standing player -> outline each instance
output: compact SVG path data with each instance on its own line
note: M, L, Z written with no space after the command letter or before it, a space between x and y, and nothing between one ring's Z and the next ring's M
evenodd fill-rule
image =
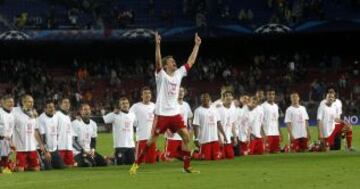
M201 155L201 159L210 160L220 160L222 156L218 134L220 133L227 143L227 138L223 129L220 122L220 118L218 112L214 107L210 106L211 99L209 93L205 93L201 95L201 106L196 109L194 113L194 118L193 123L195 138L195 145L202 150L200 150Z
M39 133L38 128L36 121L37 114L35 109L33 109L34 101L31 95L26 95L21 98L22 107L18 107L13 110L15 120L13 138L16 150L16 161L17 171L22 172L26 170L40 171L40 164L38 155L36 149L37 144L39 144L41 153L44 153L47 160L50 160L49 153L45 151L45 148L43 144Z
M76 154L74 158L77 163L78 167L89 167L102 166L106 166L107 164L104 158L100 154L96 152L97 125L94 121L90 119L91 113L91 109L89 104L82 104L80 107L80 118L73 121L72 123L75 133L75 139L73 144L75 149Z
M288 107L285 114L285 118L284 122L286 123L290 139L291 144L290 145L291 151L296 152L303 152L307 150L308 150L308 143L311 139L308 120L309 120L309 117L305 107L300 105L300 100L299 96L297 92L293 92L290 96L291 100L291 106Z
M120 107L120 111L115 111L107 114L103 116L104 122L107 124L112 124L113 140L113 146L115 151L114 154L116 165L131 165L135 160L135 153L134 132L135 114L129 111L129 100L125 97L121 97L118 102L118 106Z
M166 138L167 138L166 142L166 146L164 155L164 159L167 160L171 160L174 158L180 158L180 155L183 148L182 146L183 144L182 139L179 134L176 133L174 134L170 132L166 132ZM192 111L188 103L184 101L185 92L185 88L184 87L180 87L178 101L180 108L180 115L182 116L184 124L188 129L191 128L191 122L193 115Z
M56 116L55 104L52 100L48 100L47 102L46 100L46 105L44 113L41 114L37 120L37 122L42 139L51 157L50 161L45 160L44 165L45 163L45 169L50 169L54 168L57 169L61 169L65 167L63 160L61 159L57 149L58 147L58 136L59 120L57 114Z
M231 108L231 106L233 99L233 95L231 91L225 91L224 94L223 105L217 108L218 113L220 117L220 121L222 126L225 133L225 138L221 140L224 140L224 144L222 150L223 155L222 153L224 159L233 159L234 157L233 145L231 141L232 136L234 139L234 145L237 146L237 137L235 125L236 119L236 110L235 108Z
M243 119L246 117L244 117L249 111L248 106L247 106L249 102L249 96L245 95L241 96L239 101L240 101L242 107L237 108L236 113L237 118L236 125L238 134L237 134L239 142L238 148L239 146L239 151L240 155L245 156L243 155L248 155L249 148L248 150L249 142L249 132L248 134L249 129L248 127L247 120Z
M248 124L249 124L248 128L249 128L250 139L249 150L249 154L252 155L260 155L264 153L264 145L263 140L264 134L262 124L263 126L263 112L262 108L258 105L259 101L257 97L253 96L252 98L251 96L248 106L249 112L245 117L244 119L248 121L243 123Z
M335 137L342 133L345 133L347 141L348 149L351 149L352 136L351 138L352 132L351 124L350 124L345 121L340 119L339 114L337 111L336 106L332 106L332 103L334 103L336 98L335 99L335 94L331 93L328 93L326 97L326 101L325 106L319 106L317 118L318 122L319 134L319 138L323 143L325 147L325 151L329 149L329 147L333 146Z
M267 151L270 153L279 153L280 151L281 134L278 121L279 117L279 110L278 106L275 102L275 91L274 89L271 89L267 90L266 95L267 101L266 101L260 106L263 108L264 116L264 121L263 119L264 124L263 127L266 138L266 143Z
M136 129L136 157L139 157L139 153L145 149L147 140L150 138L154 117L155 104L151 101L152 96L151 89L148 87L143 87L141 91L142 95L141 94L142 101L134 104L130 109L130 112L134 112L136 119L135 125ZM148 153L145 155L144 159L145 163L155 163L156 161L157 156L156 149L156 143L155 143L148 149Z
M195 33L195 44L193 50L187 61L187 63L178 69L175 61L172 56L161 57L160 44L161 39L159 34L155 33L155 39L156 44L155 53L156 71L155 75L157 88L157 99L155 107L155 127L151 137L147 142L147 146L140 154L138 158L129 171L131 175L134 175L148 150L157 139L159 135L165 133L168 129L173 133L177 132L182 137L184 144L181 155L184 162L184 171L188 173L199 172L193 170L190 165L191 157L189 143L191 138L180 114L180 108L177 100L182 79L187 73L193 65L195 63L201 42L201 38Z
M59 123L58 128L58 148L59 154L61 158L64 162L66 166L70 168L74 166L74 164L73 143L74 131L71 122L71 118L69 114L71 105L69 99L65 97L61 99L59 103L60 107L59 111L57 111L56 115L58 118Z
M0 172L7 174L11 173L11 169L9 156L11 151L11 148L15 148L14 147L12 143L12 139L14 124L14 117L12 113L12 112L14 105L14 101L13 97L9 95L4 95L1 100L2 108L0 108L0 161Z

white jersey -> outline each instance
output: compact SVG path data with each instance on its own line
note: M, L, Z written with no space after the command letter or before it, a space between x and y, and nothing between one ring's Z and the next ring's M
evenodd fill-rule
M31 117L23 112L22 108L18 107L16 107L12 112L14 116L15 121L14 128L13 139L16 149L17 152L27 152L36 151L37 144L38 144L35 138L35 129L38 129L38 126L37 126L35 117Z
M264 132L266 136L278 136L280 135L279 130L279 120L278 122L279 116L279 110L278 105L274 103L272 104L271 104L266 101L261 106L263 109L264 116L263 117L263 126Z
M103 116L104 122L107 124L112 124L113 138L113 147L116 148L133 148L135 147L134 138L134 124L136 120L135 118L135 114L131 112L127 113L121 112L118 115L112 112Z
M59 120L57 115L56 114L51 117L48 116L44 113L43 113L38 117L37 122L39 129L41 135L45 135L46 142L45 140L46 145L46 149L51 152L53 152L57 150L58 144L58 130Z
M180 114L180 108L178 103L177 100L179 94L179 90L181 85L182 78L187 75L187 69L185 66L181 66L180 68L175 71L173 76L170 76L162 69L158 72L155 73L157 92L157 98L155 108L155 113L156 115L167 116L172 116Z
M322 131L325 138L329 137L335 128L335 119L338 118L339 115L336 109L336 106L330 106L330 107L326 105L322 106L320 105L318 109L317 120L322 121L323 125L323 127Z
M180 114L182 117L183 121L186 127L187 125L188 127L188 120L192 118L193 116L193 114L189 104L186 102L184 100L182 104L179 104L180 108ZM172 140L182 140L182 139L179 134L175 133L171 136L167 136L169 135L166 133L166 138Z
M136 141L144 140L148 140L150 138L151 134L154 117L155 104L151 102L149 104L145 104L141 102L135 104L130 108L130 112L134 113L136 118L135 126L136 128Z
M73 150L73 139L74 135L75 135L70 116L60 111L59 110L56 114L56 115L58 118L59 123L58 128L58 150Z
M252 110L250 116L251 118L249 123L250 123L249 127L250 131L250 134L257 138L262 138L261 131L261 130L263 123L263 108L262 110L261 106L257 106L256 108Z
M223 106L221 106L217 108L218 113L220 117L220 121L225 133L225 136L227 140L227 144L231 144L231 138L233 135L233 133L232 132L235 126L236 118L236 109L229 107L231 108L227 108Z
M201 106L195 110L194 114L193 125L199 126L200 131L199 133L198 140L199 138L199 143L203 144L212 142L217 141L219 140L218 135L218 130L217 125L220 120L220 117L216 109L212 107L206 108L205 108Z
M340 118L342 114L342 104L341 100L337 99L336 98L335 102L333 102L331 106L333 106L336 110L337 116ZM325 99L321 101L319 106L324 106L326 105L326 101Z
M13 134L14 122L15 122L13 113L12 112L8 112L6 111L2 108L0 108L0 136L4 137L11 138Z
M305 107L303 106L299 106L297 107L293 106L289 106L286 111L285 116L284 122L287 123L291 123L291 134L293 135L294 139L305 138L309 137L308 136L306 125L306 123L309 119L309 117Z
M247 106L245 106L243 107L238 109L237 112L237 122L236 120L237 127L238 129L237 128L238 137L241 142L245 142L249 141L249 129L251 118L253 117Z
M90 146L91 142L91 138L96 138L97 136L97 124L92 120L87 124L82 120L77 120L77 119L72 122L72 126L75 132L74 134L77 138L77 140L79 144L83 149L86 152L90 152L91 148ZM74 149L75 154L79 154L80 152Z

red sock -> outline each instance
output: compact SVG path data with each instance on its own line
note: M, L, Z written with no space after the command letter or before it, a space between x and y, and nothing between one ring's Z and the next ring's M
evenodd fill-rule
M347 147L350 148L352 147L352 131L348 131L346 134Z
M136 163L140 165L143 161L145 157L145 156L147 153L150 147L147 145L146 145L143 151L140 152L140 154L135 162Z
M188 169L190 167L191 155L189 151L182 151L182 155L184 164L184 169Z

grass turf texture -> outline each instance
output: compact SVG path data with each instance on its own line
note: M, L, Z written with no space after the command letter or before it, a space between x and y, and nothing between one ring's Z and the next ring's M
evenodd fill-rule
M8 189L27 188L50 188L54 189L61 188L77 189L84 188L88 189L95 188L99 189L122 188L239 188L265 188L269 189L274 188L278 189L281 188L324 188L328 189L337 188L356 188L360 183L359 175L360 171L360 152L348 152L342 151L325 153L273 154L258 156L239 157L234 160L227 160L215 162L197 161L193 161L193 166L197 169L201 170L201 174L183 174L181 168L183 163L179 161L168 163L161 163L154 165L143 165L139 170L138 175L132 177L128 175L129 166L114 166L102 168L78 168L63 170L46 171L37 173L18 173L10 175L0 175L0 188ZM104 155L108 155L112 154L112 139L111 134L100 134L98 141L98 151ZM354 127L354 146L360 148L360 127ZM312 127L312 139L317 138L316 128ZM163 141L159 141L160 148L162 148Z

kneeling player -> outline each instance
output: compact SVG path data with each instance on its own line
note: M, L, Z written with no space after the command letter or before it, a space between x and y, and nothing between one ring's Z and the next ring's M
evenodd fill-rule
M318 122L319 135L319 139L322 140L325 147L325 150L327 150L332 146L334 145L334 138L342 133L345 133L346 136L348 149L352 150L351 146L352 138L352 131L351 124L350 124L343 120L341 120L335 106L331 106L335 101L335 94L331 93L328 93L326 97L326 101L325 105L321 105L319 106L317 118Z
M120 98L118 103L120 107L120 111L117 110L104 116L103 117L105 124L112 124L113 139L114 139L113 143L115 151L114 155L115 159L115 163L118 165L124 165L122 164L129 165L135 162L135 145L133 135L134 137L134 130L135 114L129 111L129 100L125 97Z
M291 144L290 143L290 147L291 151L296 152L303 152L308 150L308 142L311 138L310 139L309 122L308 124L309 117L305 107L300 105L299 100L300 102L300 99L298 93L294 92L290 95L291 101L291 106L288 107L285 114L285 118L284 122L285 122L287 126Z
M195 137L196 137L195 141L195 145L200 148L201 159L208 160L220 160L222 155L221 154L218 133L221 133L227 143L226 139L225 134L220 122L220 118L216 109L210 106L210 101L211 101L209 93L205 93L201 95L201 99L202 105L195 110L194 115L193 125Z
M90 119L91 111L90 105L86 104L82 104L80 107L80 119L77 119L72 122L73 127L75 132L74 143L75 152L76 156L74 158L77 163L77 167L87 167L102 166L106 166L107 164L105 160L101 155L96 152L97 125L94 121Z

